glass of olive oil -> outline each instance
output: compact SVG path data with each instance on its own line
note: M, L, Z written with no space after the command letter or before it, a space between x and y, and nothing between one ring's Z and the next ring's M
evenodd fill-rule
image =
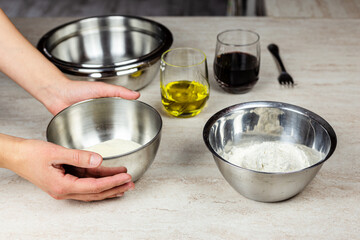
M208 77L207 59L205 53L199 49L191 48L175 48L162 53L160 69L160 83L162 103L166 111L173 116L185 118L195 116L200 113L206 104L209 96L210 87Z

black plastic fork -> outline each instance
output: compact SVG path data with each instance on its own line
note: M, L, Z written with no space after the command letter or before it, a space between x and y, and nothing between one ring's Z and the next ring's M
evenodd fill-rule
M279 53L279 49L277 45L275 44L270 44L269 46L268 44L268 49L272 54L277 61L279 66L280 66L280 74L278 78L279 83L282 85L293 85L294 83L293 78L289 75L291 74L287 73L283 63L280 57Z

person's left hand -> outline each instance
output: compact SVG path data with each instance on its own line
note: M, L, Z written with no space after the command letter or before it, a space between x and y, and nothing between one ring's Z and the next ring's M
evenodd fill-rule
M48 110L54 115L56 114L65 108L77 102L85 100L94 98L107 97L118 97L131 100L139 98L140 95L139 92L133 91L121 86L114 85L101 82L77 81L69 80L67 79L59 84L53 85L50 89L46 89L49 93L46 99L46 101L42 101Z
M69 149L51 143L38 140L28 139L30 140L0 134L0 167L4 167L11 170L31 182L56 199L71 199L83 201L95 201L123 196L126 191L134 189L135 185L131 180L133 178L127 172L126 167L113 167L109 168L100 166L102 162L102 157L98 154L83 150Z

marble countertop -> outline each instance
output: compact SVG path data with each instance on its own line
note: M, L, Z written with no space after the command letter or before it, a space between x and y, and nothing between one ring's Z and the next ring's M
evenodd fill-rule
M360 0L348 0L344 1L334 0L319 0L315 1L311 0L297 0L293 1L283 0L265 0L264 3L266 10L266 15L273 17L287 17L294 18L292 17L323 18L345 18L349 19L354 18L360 18Z
M121 198L97 202L87 203L66 200L62 201L54 200L40 189L6 169L0 169L0 239L358 239L360 235L360 162L358 158L360 154L360 57L360 19L311 19L216 17L151 17L167 26L174 35L173 47L188 46L202 49L207 54L211 92L207 106L196 118L180 119L169 117L161 107L158 75L149 86L142 90L140 99L156 108L161 114L164 122L162 140L156 159L150 168L136 184L136 188ZM330 123L337 133L338 143L336 151L305 190L293 198L279 203L260 203L245 198L232 189L221 175L202 139L202 130L207 119L216 112L230 105L253 100L270 100L291 103L308 109L320 115ZM251 92L241 95L227 94L218 87L214 79L212 68L217 32L232 28L245 28L257 31L261 37L261 59L260 80ZM0 73L0 132L26 138L45 139L46 127L52 116L43 106L17 85ZM11 19L22 33L35 45L42 35L52 28L73 19L67 18L46 19L42 18L18 19ZM278 72L274 60L265 47L272 42L277 43L286 66L296 82L296 86L292 88L280 86L277 81Z

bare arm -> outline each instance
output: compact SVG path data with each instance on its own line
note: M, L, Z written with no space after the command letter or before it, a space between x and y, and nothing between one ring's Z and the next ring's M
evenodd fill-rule
M38 140L26 139L0 134L0 167L10 169L22 177L30 181L56 199L75 199L85 201L92 201L121 196L128 190L134 188L130 175L126 173L127 169L123 167L113 168L105 168L100 166L102 159L100 155L86 151L69 149L50 143ZM127 99L137 99L140 94L123 87L97 82L88 82L72 81L68 79L64 75L21 35L2 10L0 8L0 70L26 90L37 99L54 115L69 105L85 99L103 97L121 97ZM69 172L64 168L70 167Z
M51 83L57 82L60 87L67 80L64 76L55 66L45 59L45 57L24 38L11 22L2 10L0 8L0 70L16 82L33 96L41 102L44 103L44 99L46 99L53 94L57 94L55 90L51 85Z
M105 97L120 97L128 99L135 99L139 97L139 93L127 89L123 87L97 82L86 82L72 81L66 78L59 69L49 61L29 42L22 35L16 28L0 8L0 71L4 73L27 91L34 97L40 101L51 113L55 114L64 108L76 102L90 98Z

